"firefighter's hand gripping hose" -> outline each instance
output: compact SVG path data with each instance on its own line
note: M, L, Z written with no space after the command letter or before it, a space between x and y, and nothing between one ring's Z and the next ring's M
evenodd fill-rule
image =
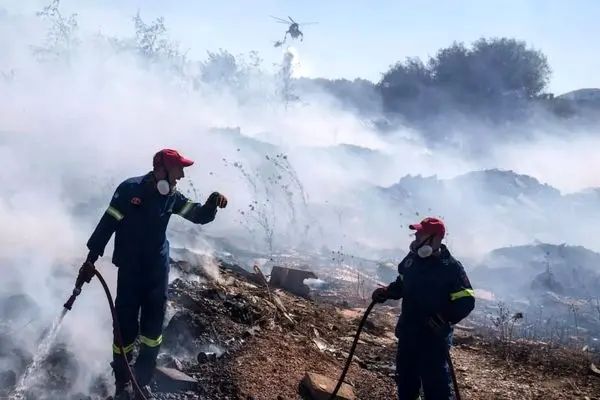
M351 364L356 347L362 330L369 315L376 303L375 300L369 304L360 322L358 327L345 365L337 384L328 400L334 400L338 392L344 381L346 375Z
M124 356L125 351L121 335L113 299L107 284L103 277L92 264L86 265L85 263L79 273L73 293L64 305L65 310L71 310L71 309L76 298L80 293L84 282L90 282L92 277L96 276L100 282L103 288L108 301L111 312L118 347ZM132 386L137 398L141 400L147 400L147 399L136 381L135 376L125 356L121 357L126 365L126 371L130 379Z
M344 368L335 388L334 389L328 400L335 400L337 394L343 383L353 358L354 353L362 330L370 313L377 302L373 300L367 308L359 324L348 356ZM458 386L454 368L449 350L446 346L447 354L447 359L453 383L455 400L461 400L461 398Z
M96 276L100 282L104 290L111 312L117 343L122 355L125 351L121 335L113 299L107 284L103 277L91 263L84 265L80 271L72 294L64 305L65 310L71 310L76 298L80 293L84 282L90 282L92 277ZM328 400L334 400L343 383L352 361L354 354L360 335L370 313L377 302L373 300L365 311L358 327L343 370L340 376L336 386ZM126 366L126 370L132 384L136 397L142 400L147 400L147 399L136 381L135 376L126 358L127 357L123 357ZM460 400L460 396L455 374L450 355L448 350L448 361L454 386L456 400Z

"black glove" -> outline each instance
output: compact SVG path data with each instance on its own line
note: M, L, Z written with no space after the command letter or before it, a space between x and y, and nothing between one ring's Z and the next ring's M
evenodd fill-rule
M388 287L381 287L376 289L375 289L372 294L372 301L376 302L377 303L383 303L389 299L388 293L387 291Z
M83 264L80 269L77 277L75 286L81 288L83 285L83 283L89 283L93 277L95 273L95 265L91 262L86 260Z
M205 204L206 204L210 207L217 208L217 207L221 208L225 208L227 206L228 202L227 198L223 195L217 192L213 192L207 199Z

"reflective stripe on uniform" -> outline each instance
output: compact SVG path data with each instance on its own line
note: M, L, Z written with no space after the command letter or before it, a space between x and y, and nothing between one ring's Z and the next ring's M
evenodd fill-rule
M121 221L123 218L124 217L122 213L115 208L111 206L107 208L106 213L114 218L118 221Z
M474 297L474 290L472 289L464 289L450 294L451 301L452 301L465 297Z
M163 336L161 335L154 339L147 337L142 335L141 337L140 335L140 342L145 345L149 347L157 347L161 345L163 340Z
M125 355L126 354L130 353L133 349L135 344L135 341L134 343L124 346ZM120 348L115 344L113 344L113 353L116 354L121 354Z
M194 203L190 200L188 200L181 209L178 213L179 215L184 216L190 211Z

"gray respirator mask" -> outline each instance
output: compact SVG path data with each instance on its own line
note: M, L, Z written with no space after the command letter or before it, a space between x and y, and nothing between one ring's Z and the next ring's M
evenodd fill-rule
M435 235L431 235L423 241L415 248L415 246L411 246L411 250L415 251L420 258L425 258L430 257L433 253L433 249L432 244L434 236Z
M159 180L156 184L156 187L159 193L162 195L166 196L170 194L171 190L170 184L169 184L168 180L164 179L161 179L163 180Z
M166 196L170 194L171 192L171 187L169 182L170 180L168 169L167 169L163 159L161 157L161 161L160 164L163 168L164 169L166 174L166 178L164 179L158 180L156 184L156 187L158 191L161 195Z

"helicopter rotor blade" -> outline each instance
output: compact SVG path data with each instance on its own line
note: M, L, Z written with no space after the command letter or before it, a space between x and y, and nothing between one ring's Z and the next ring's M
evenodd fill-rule
M286 21L275 21L276 23L280 23L288 25L292 25L290 22Z
M272 18L276 20L276 21L288 23L288 24L290 23L286 20L278 17L273 16L269 16Z
M293 22L291 23L296 23L292 18L291 16L288 16L289 20Z

